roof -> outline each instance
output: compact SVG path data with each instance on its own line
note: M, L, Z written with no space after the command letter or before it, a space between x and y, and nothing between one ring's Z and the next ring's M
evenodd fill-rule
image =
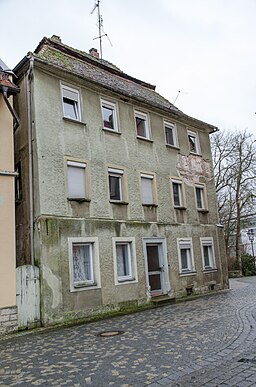
M210 132L216 131L218 128L188 116L181 111L170 102L155 91L155 86L135 78L123 72L114 65L107 61L95 57L82 51L77 50L62 43L59 37L54 35L52 38L43 38L32 55L36 62L40 62L87 80L122 95L127 100L132 99L165 111L175 117L178 116L181 121L191 122L189 124L207 128ZM15 68L16 73L27 59L25 57Z
M4 71L5 72L12 73L12 69L11 71L6 64L0 59L0 70Z
M18 91L19 93L19 89L9 78L9 76L13 74L13 73L1 59L0 60L0 91L6 91L8 95L12 95L17 93Z

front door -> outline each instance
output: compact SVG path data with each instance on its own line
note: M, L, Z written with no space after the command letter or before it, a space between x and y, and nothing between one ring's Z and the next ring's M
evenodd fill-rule
M161 244L155 243L147 243L146 246L147 263L148 267L148 278L151 295L154 295L163 293L163 280L162 276L163 270L163 266L161 250Z
M166 294L171 291L169 276L169 268L167 254L167 248L166 239L162 237L153 237L149 238L145 237L143 240L143 249L145 261L146 285L146 292L148 297L157 296L157 295Z

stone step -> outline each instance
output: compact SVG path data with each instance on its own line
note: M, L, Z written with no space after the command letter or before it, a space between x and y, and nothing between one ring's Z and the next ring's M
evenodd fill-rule
M171 297L167 295L162 295L158 296L152 297L151 302L152 300L153 304L158 305L163 305L175 303L175 297Z

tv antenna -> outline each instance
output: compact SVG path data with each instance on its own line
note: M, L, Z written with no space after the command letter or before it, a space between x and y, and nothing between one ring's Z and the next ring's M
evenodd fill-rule
M112 47L112 44L107 34L104 32L103 27L103 19L100 10L100 0L97 0L95 3L94 7L91 12L92 15L96 9L97 7L98 21L98 28L99 36L93 39L94 40L99 39L100 45L100 58L102 61L102 38L106 36L107 37L110 44Z

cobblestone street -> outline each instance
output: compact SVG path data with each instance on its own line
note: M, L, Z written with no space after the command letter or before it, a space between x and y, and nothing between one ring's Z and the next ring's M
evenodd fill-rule
M183 386L256 386L256 277L230 280L231 290L193 300L142 312L69 328L19 334L0 341L0 386L112 386ZM112 337L100 337L99 332L110 331L124 331L123 334Z

